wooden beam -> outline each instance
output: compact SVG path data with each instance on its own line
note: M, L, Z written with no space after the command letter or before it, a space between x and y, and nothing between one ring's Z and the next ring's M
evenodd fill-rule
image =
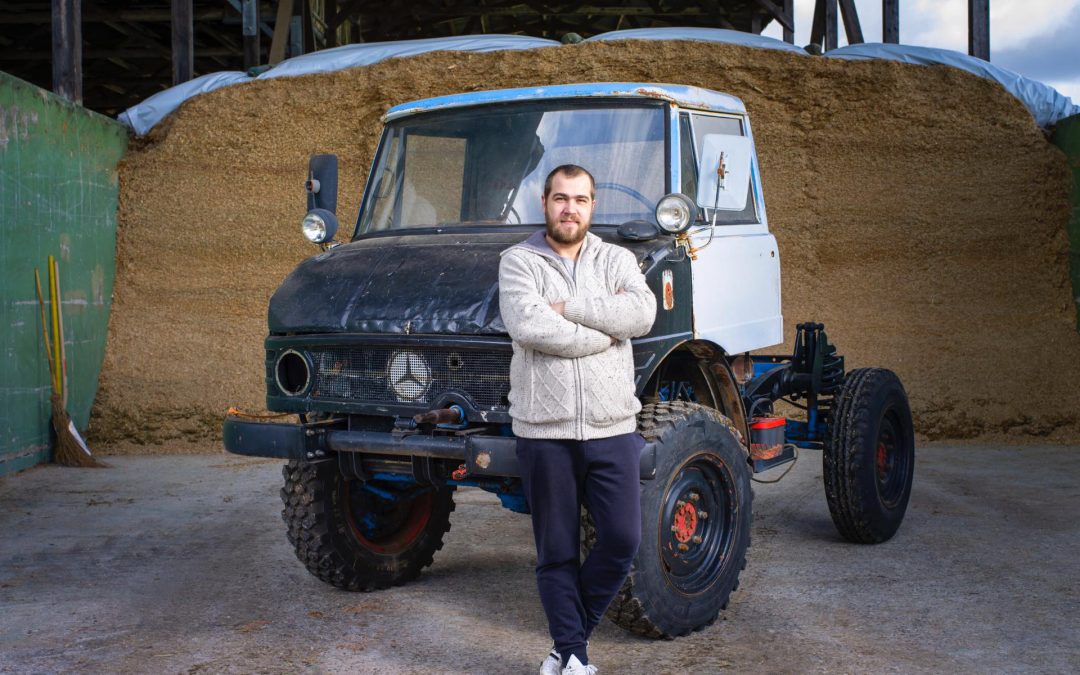
M837 0L824 0L825 12L824 10L825 24L825 39L824 50L829 51L838 47L838 7Z
M304 43L303 18L295 15L291 17L292 27L290 34L289 56L298 56L305 53ZM358 42L362 41L359 37L359 31L357 30L355 36L354 42Z
M824 40L825 25L824 4L825 0L815 0L815 7L812 22L810 44L821 47Z
M849 44L857 44L865 42L863 35L854 0L839 0L839 5L847 39Z
M268 61L269 65L274 65L283 60L288 40L293 11L293 0L279 0L274 27L274 33L272 38Z
M811 44L816 45L824 51L835 49L838 45L837 0L816 0L811 37Z
M193 0L171 0L172 20L171 28L172 58L172 86L191 80L194 73L194 38L193 15Z
M301 18L304 47L305 53L317 50L317 41L316 30L313 11L310 0L301 0Z
M755 34L760 34L763 30L765 21L763 15L757 12L752 12L750 19L750 33Z
M969 55L988 61L990 60L989 0L968 0L968 30L969 36L968 43Z
M350 43L355 44L364 42L362 34L362 21L363 15L351 19L350 28Z
M259 9L257 0L242 0L242 16L243 60L243 68L247 70L259 65L260 56Z
M243 7L243 0L226 0L226 2L234 8L241 16L240 22L242 23ZM268 36L272 36L273 30L266 22L261 20L257 23L263 34ZM268 4L265 8L256 0L257 15L261 16L268 13L272 10L272 6ZM223 23L230 24L236 23L236 19L232 14L223 19Z
M226 33L219 29L208 25L200 25L199 29L201 33L213 39L218 41L221 45L232 49L234 54L238 54L242 51L242 46L235 36L229 33ZM204 51L200 48L200 54Z
M884 43L899 44L899 0L882 0L883 34L882 39Z
M84 49L81 58L86 61L95 60L108 60L112 58L135 59L144 59L158 61L162 61L163 57L160 50L156 49L115 47L108 48ZM0 61L24 62L45 61L50 57L50 52L43 50L6 49L0 51ZM236 49L216 47L199 49L199 58L227 57L236 55Z
M130 73L138 73L142 71L136 66L122 59L114 57L107 58L109 62ZM84 86L89 86L90 82L90 78L84 78Z
M127 24L112 22L106 22L105 25L122 35L130 41L137 42L146 47L158 49L164 58L171 60L172 54L171 49L161 45L161 37L152 31L149 31L139 24ZM120 48L128 46L126 42L125 44L114 44L115 47Z
M562 11L529 6L514 5L498 7L463 7L459 9L433 8L429 11L414 10L426 20L444 20L476 16L495 17L527 17L532 18L554 16L562 18L569 17L573 18L634 16L641 17L666 17L675 18L691 16L704 18L710 15L709 11L699 6L692 6L681 10L671 9L662 9L646 6L578 6ZM352 0L335 13L338 22L353 18L363 0ZM370 12L364 12L360 14L369 16Z
M327 18L327 23L338 27L343 21L352 19L364 0L352 0L335 9L337 11L331 11L331 7L329 1L326 6Z
M89 8L82 14L82 23L103 23L112 21L133 22L156 22L163 23L170 22L172 17L171 9L127 9L105 10ZM14 13L6 12L0 15L0 24L37 24L48 23L51 19L51 14L44 12L36 12ZM194 12L195 21L222 21L229 14L223 9L201 9Z
M340 21L336 8L337 4L336 0L324 0L324 12L326 24L326 30L324 36L324 40L325 48L332 48L338 46L337 41L337 31Z
M794 44L795 40L794 19L794 0L784 0L784 13L788 18L791 25L791 28L785 26L783 30L783 40L790 44Z
M794 31L794 25L792 15L788 8L783 9L771 0L755 0L756 4L766 10L784 29Z
M81 0L52 0L52 54L53 92L80 105L83 99L82 84L82 43L81 20Z

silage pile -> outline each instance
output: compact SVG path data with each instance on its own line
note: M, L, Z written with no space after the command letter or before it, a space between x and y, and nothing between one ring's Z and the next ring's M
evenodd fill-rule
M91 425L92 439L111 450L178 439L204 444L219 437L222 416L230 404L258 411L264 403L265 306L271 293L295 264L316 251L298 232L305 204L301 187L310 153L335 151L342 160L340 215L344 224L354 220L380 127L380 117L390 106L418 98L474 90L587 81L678 82L739 95L750 112L762 165L767 213L781 250L786 333L800 320L822 320L851 367L878 365L895 369L906 384L923 439L994 437L1080 439L1080 336L1076 332L1067 274L1068 177L1063 156L1044 137L1022 105L994 84L946 67L921 67L888 62L845 62L714 43L625 41L548 48L524 52L430 54L332 74L253 82L197 97L130 150L121 167L121 201L116 289L106 359Z

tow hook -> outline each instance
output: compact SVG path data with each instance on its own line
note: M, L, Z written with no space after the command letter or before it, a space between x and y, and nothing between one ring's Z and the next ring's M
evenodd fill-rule
M455 404L448 408L431 410L414 415L413 420L418 424L434 424L441 428L454 429L462 429L466 427L467 422L464 410L459 406Z

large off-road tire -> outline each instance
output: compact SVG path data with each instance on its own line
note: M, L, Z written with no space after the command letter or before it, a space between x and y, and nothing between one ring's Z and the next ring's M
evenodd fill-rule
M688 634L712 624L737 586L750 541L752 492L746 451L730 421L713 409L689 402L676 401L647 404L639 415L639 433L657 446L657 478L641 483L642 542L627 579L606 614L616 624L632 632L653 638L669 638ZM595 540L595 528L586 514L584 543L587 550Z
M451 486L423 487L403 483L375 482L367 484L344 477L333 460L310 463L291 461L283 469L285 483L280 495L285 505L281 515L287 526L287 535L299 559L313 575L334 586L351 591L368 591L402 584L417 577L422 569L433 562L434 553L441 548L443 535L450 529L449 515L454 509Z
M847 374L843 387L834 400L823 452L823 471L826 497L833 521L843 537L855 543L880 543L892 538L904 518L911 491L914 468L914 431L908 399L899 378L891 371L878 368L855 369Z

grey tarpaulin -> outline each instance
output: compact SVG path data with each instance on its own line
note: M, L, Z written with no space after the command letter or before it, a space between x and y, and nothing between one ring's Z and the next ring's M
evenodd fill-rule
M516 35L468 35L460 36L375 43L354 44L311 53L291 58L260 75L258 79L267 79L341 70L375 63L390 58L412 56L434 51L486 51L530 49L540 47L559 46L559 42L547 39Z
M189 98L225 86L260 79L266 79L335 71L372 64L390 58L411 56L434 51L488 51L529 49L560 45L554 40L514 35L473 35L439 38L356 44L309 53L286 60L255 78L236 71L222 72L206 75L163 91L130 108L119 116L119 121L130 127L139 135L145 134Z
M770 37L726 29L691 27L666 27L662 28L631 29L607 32L586 39L585 42L629 39L648 40L684 40L726 43L750 47L773 49L806 55L804 49Z
M1028 78L975 57L951 50L904 45L873 43L866 43L847 46L827 52L826 57L846 59L883 59L921 65L948 65L997 82L1024 104L1041 127L1049 128L1062 119L1080 112L1080 106L1074 105L1069 97L1063 95L1051 86Z
M209 74L163 91L130 108L119 116L119 120L142 136L189 98L225 86L260 79L306 75L369 65L389 58L411 56L434 51L487 51L533 49L560 45L556 41L519 35L471 35L465 36L357 44L319 51L288 59L255 78L233 71ZM830 51L827 57L847 59L884 59L924 65L950 65L998 82L1025 104L1040 126L1050 127L1060 119L1080 112L1080 107L1048 85L1030 79L982 60L949 50L893 44L857 44ZM724 29L685 27L670 27L613 31L588 38L585 42L629 39L646 40L685 40L715 42L770 49L805 55L804 49L773 38Z
M118 116L119 121L132 129L140 136L145 134L152 128L189 98L212 91L221 87L249 81L253 79L241 71L222 71L201 76L152 95L138 104L129 108Z

